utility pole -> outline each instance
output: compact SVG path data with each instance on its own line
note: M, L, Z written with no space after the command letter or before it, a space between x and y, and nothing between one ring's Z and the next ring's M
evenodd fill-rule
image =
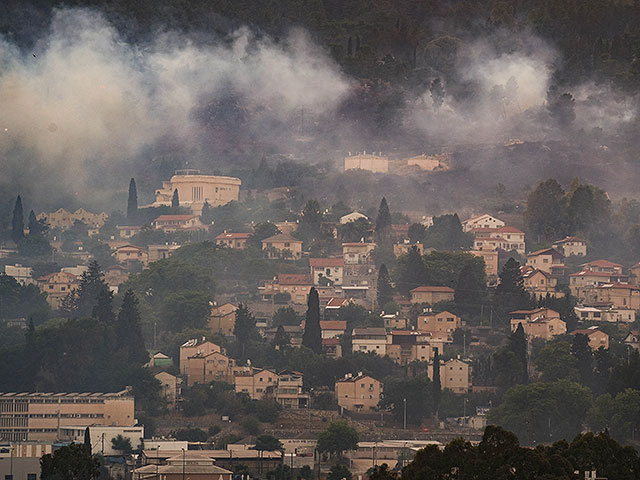
M403 398L403 428L406 432L407 427L407 423L406 419L407 413L407 405L406 398Z
M185 471L186 451L183 447L182 449L183 456L182 469L182 480L185 480Z

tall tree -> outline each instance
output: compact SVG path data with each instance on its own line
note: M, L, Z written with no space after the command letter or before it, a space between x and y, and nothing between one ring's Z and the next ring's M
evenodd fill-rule
M375 225L375 237L378 248L387 249L392 248L392 221L390 212L386 198L384 196L381 200L379 207Z
M463 312L469 313L477 310L484 303L486 296L486 277L484 265L481 259L474 259L474 260L466 262L460 271L456 282L454 298L457 307Z
M100 293L109 289L104 280L104 276L99 264L94 260L89 265L87 271L82 274L79 286L75 293L75 317L87 317L93 315Z
M322 353L322 336L320 324L320 314L319 295L314 286L310 290L308 297L308 308L306 314L305 327L303 335L302 344L319 354Z
M128 196L127 209L127 219L129 222L133 222L137 220L138 208L137 189L135 179L131 178L130 180Z
M389 274L386 265L382 264L380 268L378 273L377 286L377 300L379 309L383 309L387 303L392 302L393 298L393 290Z
M408 297L410 290L423 284L425 275L425 268L423 259L415 246L409 250L407 255L400 258L396 270L396 287L399 292Z
M89 453L83 444L71 444L58 449L52 454L47 454L42 457L40 461L41 465L41 478L44 480L56 480L60 479L69 480L91 480L99 478L99 461Z
M243 356L248 342L254 340L259 336L256 327L256 322L255 318L246 305L240 303L235 313L236 317L234 328L234 335L240 349L240 355Z
M589 344L589 339L587 335L581 334L575 334L571 346L571 355L576 359L576 363L579 373L581 383L585 385L592 385L594 369L593 366L594 361L593 352Z
M494 303L496 307L503 315L511 311L518 309L524 309L534 306L529 294L524 288L524 280L522 276L520 263L513 258L509 258L499 275L500 281L495 290L494 299Z
M511 352L513 352L515 358L519 373L517 381L519 383L524 384L528 383L528 342L521 322L509 338L508 347Z
M555 179L549 179L538 184L534 190L528 195L526 209L524 215L525 221L530 232L534 234L539 241L552 241L564 237L568 232L568 223L565 193L561 185Z
M438 414L441 395L441 389L440 366L439 348L434 348L433 369L433 381L432 379L433 387L433 393L432 395L433 399L434 411L436 420L438 418Z
M85 448L89 454L90 456L92 453L92 448L90 435L90 431L89 427L85 427L84 440L84 444Z
M176 209L178 208L180 204L179 200L179 196L177 188L174 190L172 199L171 204L172 209Z
M18 195L15 203L13 211L12 224L12 239L16 244L24 238L24 215L22 202L20 194Z
M144 365L149 359L147 351L145 347L141 326L141 319L138 305L138 301L132 289L130 289L125 292L123 300L118 316L116 326L116 338L117 344L121 346L129 363L133 363L139 365Z

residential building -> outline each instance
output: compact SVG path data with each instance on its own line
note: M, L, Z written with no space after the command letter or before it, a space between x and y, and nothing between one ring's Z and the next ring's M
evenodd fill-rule
M278 222L273 222L281 234L290 235L297 230L299 226L299 222L287 221Z
M184 366L181 362L181 370L186 377L187 387L197 383L203 384L207 384L213 381L222 381L231 383L233 379L233 369L235 365L235 361L220 351L213 351L209 353L200 352L188 357Z
M624 344L636 350L636 351L640 351L640 331L636 330L631 330L623 340Z
M330 319L335 317L340 308L345 307L354 302L353 300L342 297L330 297L325 304L323 314L325 319ZM321 298L321 307L323 302Z
M337 338L345 334L347 322L343 320L321 320L320 323L321 330L321 334L323 339L333 338Z
M489 281L498 277L499 272L498 265L498 259L499 255L496 250L474 250L469 251L469 253L477 257L482 258L485 264L485 273Z
M342 244L344 265L365 264L370 264L374 262L371 255L376 248L376 243L354 242Z
M240 232L236 233L232 233L224 232L216 237L216 245L233 249L237 249L241 250L246 248L247 242L252 235L251 233L244 233Z
M126 245L117 248L113 254L113 255L120 264L129 265L138 262L143 266L147 266L149 262L149 256L148 252L145 248L132 245Z
M153 224L155 229L164 231L165 232L190 231L206 230L208 227L201 222L199 215L189 214L168 214L166 215L161 215L154 220Z
M594 352L600 348L609 349L609 335L604 332L596 327L591 327L587 329L573 330L570 335L576 335L580 334L588 336L589 345Z
M512 333L516 331L519 324L522 324L525 333L529 340L535 338L539 338L545 340L551 340L554 336L561 335L566 333L566 323L560 319L560 314L553 310L546 308L538 308L531 310L519 310L510 312L511 318L510 324Z
M217 465L215 460L202 451L186 451L182 452L173 452L177 454L173 457L166 459L166 464L158 465L148 465L138 468L133 471L133 480L148 480L152 478L158 478L161 480L181 480L185 478L192 480L232 480L233 476L233 472Z
M230 303L226 303L219 306L215 304L212 306L209 318L208 325L210 331L213 334L219 333L225 336L230 336L234 334L237 306Z
M91 213L82 208L77 209L76 211L72 213L67 211L62 207L54 212L48 213L40 213L37 217L38 220L45 220L46 222L52 230L54 229L64 231L72 227L76 222L80 222L90 227L101 228L104 224L109 215L103 212L98 214Z
M119 225L115 227L118 231L118 235L120 239L127 240L133 237L137 234L142 230L142 226L132 226L128 225L122 226Z
M434 348L440 348L441 352L444 344L440 341L432 342L430 336L413 330L392 330L387 336L386 355L400 365L406 365L414 361L428 361L433 358Z
M407 159L407 165L412 166L414 165L418 167L423 170L431 171L440 170L446 169L446 162L448 158L449 154L440 154L430 155L422 154Z
M416 328L418 332L433 334L447 334L447 336L451 337L454 331L462 326L460 317L447 311L436 313L428 312L418 316Z
M343 284L344 274L344 259L340 257L338 258L309 258L310 272L314 285L318 286L319 285L341 286Z
M265 282L264 286L258 288L259 293L264 301L273 301L276 294L288 293L291 297L291 303L302 305L306 304L308 294L313 285L311 276L307 274L279 274L275 280L269 282Z
M344 171L353 170L365 170L377 173L387 173L389 170L389 161L387 157L364 152L362 153L357 153L354 155L349 154L349 156L344 158Z
M285 333L290 339L290 345L294 347L300 347L302 344L303 328L299 325L281 325ZM268 342L272 342L274 339L276 334L279 327L271 327L265 329L265 340Z
M421 286L410 290L410 297L411 303L425 303L432 305L442 301L453 301L454 299L455 290L452 288L444 286Z
M182 344L180 348L180 371L182 375L187 375L187 359L199 355L205 356L211 353L218 352L222 352L221 347L208 340L204 337L197 339L191 339Z
M254 400L258 400L264 398L277 384L278 377L276 373L267 369L249 367L240 371L236 372L234 379L235 393L244 393Z
M578 298L583 298L588 295L587 291L604 284L613 283L624 283L628 278L627 276L621 273L616 273L599 271L583 270L569 275L569 284L572 294Z
M168 259L173 255L175 251L179 249L182 245L171 243L173 244L155 245L148 245L148 261L153 262L164 259Z
M113 265L105 268L104 279L105 283L110 287L111 291L117 294L119 286L127 281L129 277L129 273L126 267L119 265Z
M587 243L583 240L578 237L572 236L568 236L563 239L553 243L553 248L561 252L565 257L576 256L587 256Z
M78 287L79 283L79 278L72 274L64 272L54 272L37 279L37 284L41 291L47 295L47 303L55 310L59 310L63 300L70 293Z
M475 229L482 228L497 228L505 226L505 222L499 219L488 214L482 214L477 216L472 217L462 222L462 227L464 232L469 232Z
M621 275L623 274L622 265L606 260L601 259L593 261L580 265L582 270L594 272L601 272L605 273Z
M386 332L384 328L354 328L352 332L352 351L357 352L366 353L373 352L381 356L386 356Z
M407 319L399 315L399 313L392 313L386 314L382 311L382 317L385 329L399 330L403 330L407 328Z
M625 283L609 283L595 287L596 296L595 300L599 302L609 302L616 308L640 310L640 287Z
M631 323L635 322L635 310L631 309L627 309L606 307L580 306L576 306L574 310L579 318L584 321L620 323Z
M217 176L202 174L199 170L188 169L184 170L177 170L168 182L163 182L163 187L155 191L156 199L152 206L170 206L174 195L174 190L178 191L180 205L190 207L194 213L200 214L205 202L214 207L224 205L232 201L238 201L241 180L235 177Z
M340 358L342 355L342 346L339 338L323 338L322 341L323 352L326 357L333 358Z
M469 392L471 385L471 367L468 363L458 358L454 358L440 364L440 376L441 388L448 388L456 394L465 394ZM427 374L429 379L433 380L433 364L431 361L428 366L428 370Z
M23 266L20 264L13 265L4 265L4 274L11 277L23 286L32 284L36 284L36 282L32 276L32 267Z
M55 440L60 438L60 429L69 426L131 426L135 425L134 410L134 399L129 388L119 392L110 393L0 393L0 439L12 441Z
M548 295L555 298L562 297L564 296L564 292L558 292L556 288L558 280L549 273L529 266L522 267L522 274L525 290L535 297L537 299L546 297Z
M343 225L361 219L363 219L367 221L369 220L367 216L359 212L355 211L340 217L339 223Z
M640 263L638 263L629 268L630 274L630 281L633 285L638 286L640 286Z
M290 370L285 370L278 373L277 378L277 385L275 386L273 395L278 404L284 408L293 409L308 408L309 404L309 393L303 391L303 376L301 372Z
M383 390L383 384L371 376L365 375L360 372L355 376L348 374L335 382L335 391L338 404L342 409L354 412L368 412L375 411L380 401Z
M302 255L302 248L303 242L295 238L289 234L280 233L262 240L262 250L265 251L267 258L273 259L275 258L296 259L300 259Z
M173 359L161 352L156 352L158 353L153 354L150 359L146 366L153 367L168 368L173 366Z
M564 272L565 265L564 264L564 255L553 248L548 248L529 253L527 256L527 260L526 265L530 266L548 273L556 275Z
M412 243L408 242L401 242L395 243L393 247L394 255L397 257L408 254L410 250L415 247L420 255L424 255L424 245L420 243Z
M508 226L501 226L503 227L479 228L472 229L474 236L474 250L487 250L492 251L496 250L515 251L521 255L525 255L525 233L516 228Z

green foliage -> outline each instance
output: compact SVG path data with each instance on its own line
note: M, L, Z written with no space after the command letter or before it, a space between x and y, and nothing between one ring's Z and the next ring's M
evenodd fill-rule
M549 342L538 354L535 361L537 370L540 372L542 381L553 381L563 379L574 381L579 381L578 363L574 355L572 355L572 345L564 340Z
M96 479L99 475L99 462L96 457L92 457L89 451L82 445L73 443L66 446L60 447L52 454L47 454L42 457L40 461L41 467L41 478L44 480L89 480Z
M272 326L276 327L282 325L300 325L302 318L296 311L293 307L289 306L279 307L275 312L272 318Z
M126 437L124 437L119 433L117 436L111 439L112 448L115 450L120 451L121 453L126 455L131 453L133 450L130 439Z
M21 286L13 277L0 273L0 297L2 300L0 311L0 319L23 318L27 318L34 315L43 316L38 312L43 312L46 316L50 311L45 295L41 293L38 287L34 285L29 285Z
M261 242L265 239L280 233L279 229L272 223L267 221L267 222L258 223L254 227L253 233L250 238L248 242L250 244L255 248L259 250L263 247Z
M318 439L317 448L320 453L326 453L339 455L346 451L356 449L359 438L357 430L346 421L342 420L338 420L330 423L327 429L322 432L318 435Z
M344 465L340 463L336 463L338 464L333 465L330 470L327 476L327 480L352 480L352 475L348 468Z
M208 294L201 291L184 290L169 294L164 299L160 308L161 316L165 330L173 332L178 332L188 328L199 329L206 328L209 314L211 309L210 303L213 298Z
M369 237L369 233L371 229L371 225L369 221L363 218L358 218L360 219L343 224L338 227L338 231L340 238L343 242L359 242L363 239L367 239Z
M376 243L380 249L391 249L393 241L391 226L392 223L390 211L385 197L381 199L375 224L375 239Z
M320 325L320 315L319 296L315 287L312 287L309 292L307 305L308 305L306 316L304 333L302 339L302 344L318 354L322 353L322 335Z
M589 389L577 383L566 380L560 380L553 382L539 382L526 385L518 385L510 389L504 394L501 404L490 411L489 420L514 432L520 439L529 444L561 439L570 439L579 433L587 412L591 405L591 393Z
M131 225L135 225L138 215L138 208L137 189L135 179L131 177L130 181L129 186L126 215L127 220Z
M12 220L12 231L11 238L17 245L23 237L24 239L24 217L22 201L20 195L18 195L14 206Z
M393 289L391 283L390 276L385 264L382 264L380 268L378 273L377 288L377 304L379 309L383 308L387 304L393 300Z
M181 429L175 432L175 436L176 440L180 441L199 442L206 442L209 436L208 433L201 429L196 427L188 428Z
M427 229L424 241L425 246L435 248L439 250L457 250L471 247L473 243L473 238L472 234L463 232L461 223L457 214L448 214L440 216L434 217L432 226Z
M510 335L508 343L496 351L493 356L493 360L496 377L495 381L498 386L504 388L508 388L518 384L526 384L528 381L528 363L527 354L528 350L527 341L522 325L520 323L515 331Z
M240 304L235 312L236 318L234 326L234 334L237 343L243 353L248 342L258 339L259 335L256 326L256 320L252 313L250 312L245 304Z
M408 297L411 290L421 285L425 276L425 268L423 260L416 247L412 247L407 254L400 257L397 261L394 276L397 290L404 295Z
M423 419L431 416L434 411L433 389L433 385L426 377L418 376L420 377L409 378L387 377L384 382L385 388L384 397L381 399L380 406L384 408L391 408L394 419L398 422L402 422L404 415L404 399L406 399L406 405L407 421L409 424L420 425Z
M270 435L259 435L256 439L255 447L254 445L253 450L266 451L279 451L283 450L283 444L276 438Z
M522 276L520 263L513 258L509 258L502 269L499 275L500 281L495 290L493 301L495 307L506 319L509 312L520 309L525 309L533 307L533 302L529 294L524 288L524 281Z

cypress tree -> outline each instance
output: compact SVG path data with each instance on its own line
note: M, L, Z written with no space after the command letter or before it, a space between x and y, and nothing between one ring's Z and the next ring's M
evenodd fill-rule
M84 435L84 446L87 451L89 455L92 455L92 450L89 427L86 427Z
M256 327L256 323L255 318L246 305L247 304L240 304L235 313L236 318L234 328L234 334L237 343L241 350L237 352L240 356L244 356L245 347L248 342L259 337Z
M37 219L33 210L31 210L29 214L28 221L29 236L30 235L36 235L39 233L38 230L38 223Z
M390 211L385 197L383 197L380 204L375 226L375 236L378 248L383 249L390 249L392 246L392 238L391 227L392 223Z
M121 308L118 315L116 326L116 342L123 346L128 362L134 363L140 365L144 365L149 359L145 346L140 321L140 314L138 306L138 301L132 289L130 289L125 292Z
M303 335L302 344L319 354L322 353L322 336L320 324L320 316L319 295L314 286L310 290L308 297L308 308L306 314L305 327Z
M357 35L356 37L355 50L356 54L360 49L360 37Z
M530 296L524 288L524 281L521 271L521 263L510 257L499 274L500 282L495 291L494 300L496 307L505 313L516 309L530 308L534 305Z
M393 290L391 284L390 277L386 265L382 264L380 268L378 273L377 288L377 294L378 308L383 309L385 305L393 300Z
M22 201L20 195L18 195L14 206L12 221L12 239L16 244L24 238L24 217Z
M353 54L353 48L352 37L350 36L348 37L347 50L347 54L348 56L352 56Z
M134 178L131 178L129 186L129 190L127 208L127 220L131 222L137 220L138 207L137 192L136 183Z
M437 347L434 348L433 371L433 395L434 409L436 420L438 417L438 413L441 394L440 365L439 352Z
M517 359L519 372L517 380L516 379L517 384L524 384L528 383L528 344L522 323L519 323L516 331L512 333L509 339L508 347L513 353Z
M171 206L173 209L177 209L179 206L179 199L178 190L176 189L174 189L171 205Z

